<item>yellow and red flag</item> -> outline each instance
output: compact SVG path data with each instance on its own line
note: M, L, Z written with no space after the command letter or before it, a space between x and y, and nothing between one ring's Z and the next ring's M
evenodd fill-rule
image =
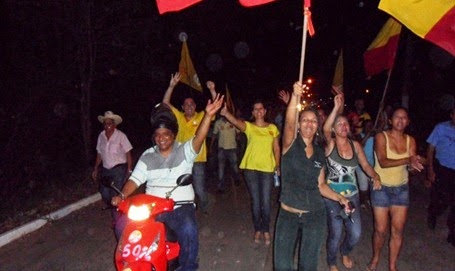
M401 32L402 25L393 18L389 18L389 19L384 25L376 37L370 45L367 50L364 54L364 66L366 74L369 76L377 74L385 70L390 70L393 66L398 46L399 36Z
M192 62L189 52L188 46L186 41L183 41L181 53L181 59L179 65L179 72L181 76L180 81L197 90L201 92L202 92L202 87L198 76Z
M179 11L197 3L201 2L203 0L156 0L157 5L159 13L162 14L168 12Z
M431 42L439 46L455 56L455 0L381 0L379 4L378 8L388 13L397 19L418 36Z
M334 95L343 93L343 83L344 71L343 56L343 52L341 49L340 51L337 62L333 79L332 84L332 91L336 94Z
M239 0L240 4L245 7L251 7L259 5L265 4L276 1L274 0Z

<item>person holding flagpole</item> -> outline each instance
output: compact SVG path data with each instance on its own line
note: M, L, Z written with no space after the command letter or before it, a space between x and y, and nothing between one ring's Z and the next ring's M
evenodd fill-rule
M283 132L282 143L283 150L281 167L282 185L280 196L280 205L275 230L274 253L274 270L279 271L295 270L294 265L296 248L300 248L299 255L298 270L313 271L318 270L319 254L326 235L327 227L326 209L323 197L329 198L338 204L349 206L349 200L329 187L325 177L325 159L323 145L323 139L320 135L320 121L317 114L313 109L307 108L299 112L298 110L300 98L303 94L305 86L300 82L296 82L293 87L293 92L287 107Z
M205 112L196 112L196 104L193 98L189 97L185 98L182 106L183 112L174 107L170 102L173 91L175 87L181 79L181 74L178 72L171 76L169 86L164 94L162 102L170 107L177 119L179 128L177 136L177 141L181 143L185 142L194 137L195 133L205 114ZM208 197L205 186L205 175L207 156L206 142L204 140L202 148L194 163L192 172L193 176L193 185L196 193L199 199L199 208L203 213L207 213L208 205ZM215 85L212 81L208 81L207 86L211 94L212 100L214 100L216 96Z

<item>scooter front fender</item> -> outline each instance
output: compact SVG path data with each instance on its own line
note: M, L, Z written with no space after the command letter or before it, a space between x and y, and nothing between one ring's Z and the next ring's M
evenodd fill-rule
M148 220L139 222L133 221L128 222L119 240L115 255L115 259L117 270L125 270L125 268L129 268L133 271L140 270L146 266L150 269L143 269L150 271L153 265L157 271L166 271L167 265L167 251L165 239L165 226L161 223L150 219Z

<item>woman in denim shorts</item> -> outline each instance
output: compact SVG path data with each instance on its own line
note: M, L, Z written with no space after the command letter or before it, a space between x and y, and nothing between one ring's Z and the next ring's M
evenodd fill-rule
M401 107L394 110L390 120L391 129L375 135L375 171L380 175L382 187L378 190L371 190L371 202L373 207L374 219L373 256L366 270L375 271L378 264L380 256L381 250L385 242L385 238L389 225L391 226L391 233L389 243L389 270L393 271L397 270L397 260L402 244L403 229L407 218L407 213L409 202L408 169L420 171L423 169L423 165L424 159L416 154L416 143L414 138L406 134L405 129L409 124L408 111Z

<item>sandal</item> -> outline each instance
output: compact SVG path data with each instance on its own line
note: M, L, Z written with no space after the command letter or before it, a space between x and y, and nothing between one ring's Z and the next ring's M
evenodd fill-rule
M270 233L266 232L264 233L265 245L270 245L271 243L271 238Z
M254 237L254 241L256 244L260 244L261 242L260 238L261 236L261 232L257 231L257 233L256 231Z
M342 262L343 266L347 269L352 269L352 268L354 264L353 260L349 257L350 256L345 255L343 256L342 257Z
M376 271L376 267L371 267L369 263L366 268L367 271Z

